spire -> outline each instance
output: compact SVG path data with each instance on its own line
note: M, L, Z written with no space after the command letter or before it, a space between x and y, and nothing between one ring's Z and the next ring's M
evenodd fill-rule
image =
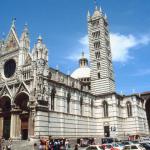
M94 0L95 9L94 12L93 17L97 17L101 16L102 13L101 6L99 10L98 7L97 2L98 1Z
M82 51L82 58L84 58L84 51Z
M30 43L29 34L28 27L27 23L25 23L23 31L21 35L20 42L20 46L26 48L26 49L30 49Z
M28 25L29 24L25 23L24 28L24 32L28 33Z
M15 29L15 26L16 18L13 18L12 21L11 28Z
M90 11L88 10L87 16L90 17Z
M104 18L107 20L107 16L105 12Z
M38 43L42 43L42 39L41 35L39 35L37 41L38 39Z
M102 12L102 9L100 5L100 12Z
M43 42L43 40L40 34L37 39L37 43L35 45L32 51L33 53L32 52L33 56L33 59L34 61L40 59L44 59L42 60L46 61L47 64L48 60L48 50L46 46Z
M97 7L97 2L98 1L94 0L95 10L99 9Z

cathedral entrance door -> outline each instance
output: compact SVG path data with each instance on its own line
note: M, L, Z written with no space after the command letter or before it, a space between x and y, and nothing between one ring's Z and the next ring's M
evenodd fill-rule
M22 140L27 140L28 138L28 119L26 116L25 118L21 118L21 134L22 138L21 136Z
M4 96L0 98L0 107L2 110L3 124L2 134L5 140L6 138L6 140L9 139L10 135L10 131L11 117L11 112L10 114L11 106L11 101L9 97L5 96Z
M10 127L11 117L9 116L5 117L4 116L3 125L3 135L4 139L8 140L10 136Z
M28 104L29 98L29 97L26 93L22 92L20 93L16 96L15 101L16 106L18 106L22 112L20 115L21 125L21 133L20 131L21 135L21 139L23 140L27 140L28 138L28 124L29 120L28 122L29 118L29 108L27 104Z

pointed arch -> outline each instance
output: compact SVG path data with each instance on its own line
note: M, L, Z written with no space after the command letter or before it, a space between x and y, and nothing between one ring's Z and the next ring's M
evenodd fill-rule
M127 108L127 112L129 118L130 117L132 116L132 107L131 102L128 101L126 104Z
M54 87L51 91L51 110L54 111L55 109L55 99L56 89Z
M104 117L108 117L108 103L105 101L103 101L103 109Z

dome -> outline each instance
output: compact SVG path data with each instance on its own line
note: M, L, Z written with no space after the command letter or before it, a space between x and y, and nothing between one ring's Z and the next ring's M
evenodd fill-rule
M71 75L71 77L75 78L76 79L86 78L90 78L90 68L88 67L82 67L84 68L79 68L74 71Z
M79 68L74 71L71 75L71 77L75 78L75 79L90 78L90 68L88 66L88 61L86 57L84 56L84 52L82 52L82 55L80 59L79 60Z

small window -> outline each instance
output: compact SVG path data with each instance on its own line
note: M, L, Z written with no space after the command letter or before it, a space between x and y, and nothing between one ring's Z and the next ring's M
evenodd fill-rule
M92 23L93 27L97 27L99 24L99 20L94 21Z
M70 106L71 94L69 92L67 95L67 113L70 113Z
M97 31L92 33L93 38L95 38L95 39L100 37L100 31Z
M100 79L100 73L98 73L98 79Z
M51 110L54 111L55 107L54 109L55 103L55 97L56 91L54 87L51 92Z
M80 97L80 115L83 115L83 97Z
M104 117L108 117L108 104L105 100L103 103L103 109Z
M100 62L98 62L97 64L97 68L99 71L100 67Z
M98 59L100 58L100 52L98 51L99 52L95 52L95 56L97 60Z
M100 41L94 43L94 47L95 49L99 49L100 47Z
M126 103L127 107L127 111L128 117L131 117L132 115L132 107L131 102L128 102Z

